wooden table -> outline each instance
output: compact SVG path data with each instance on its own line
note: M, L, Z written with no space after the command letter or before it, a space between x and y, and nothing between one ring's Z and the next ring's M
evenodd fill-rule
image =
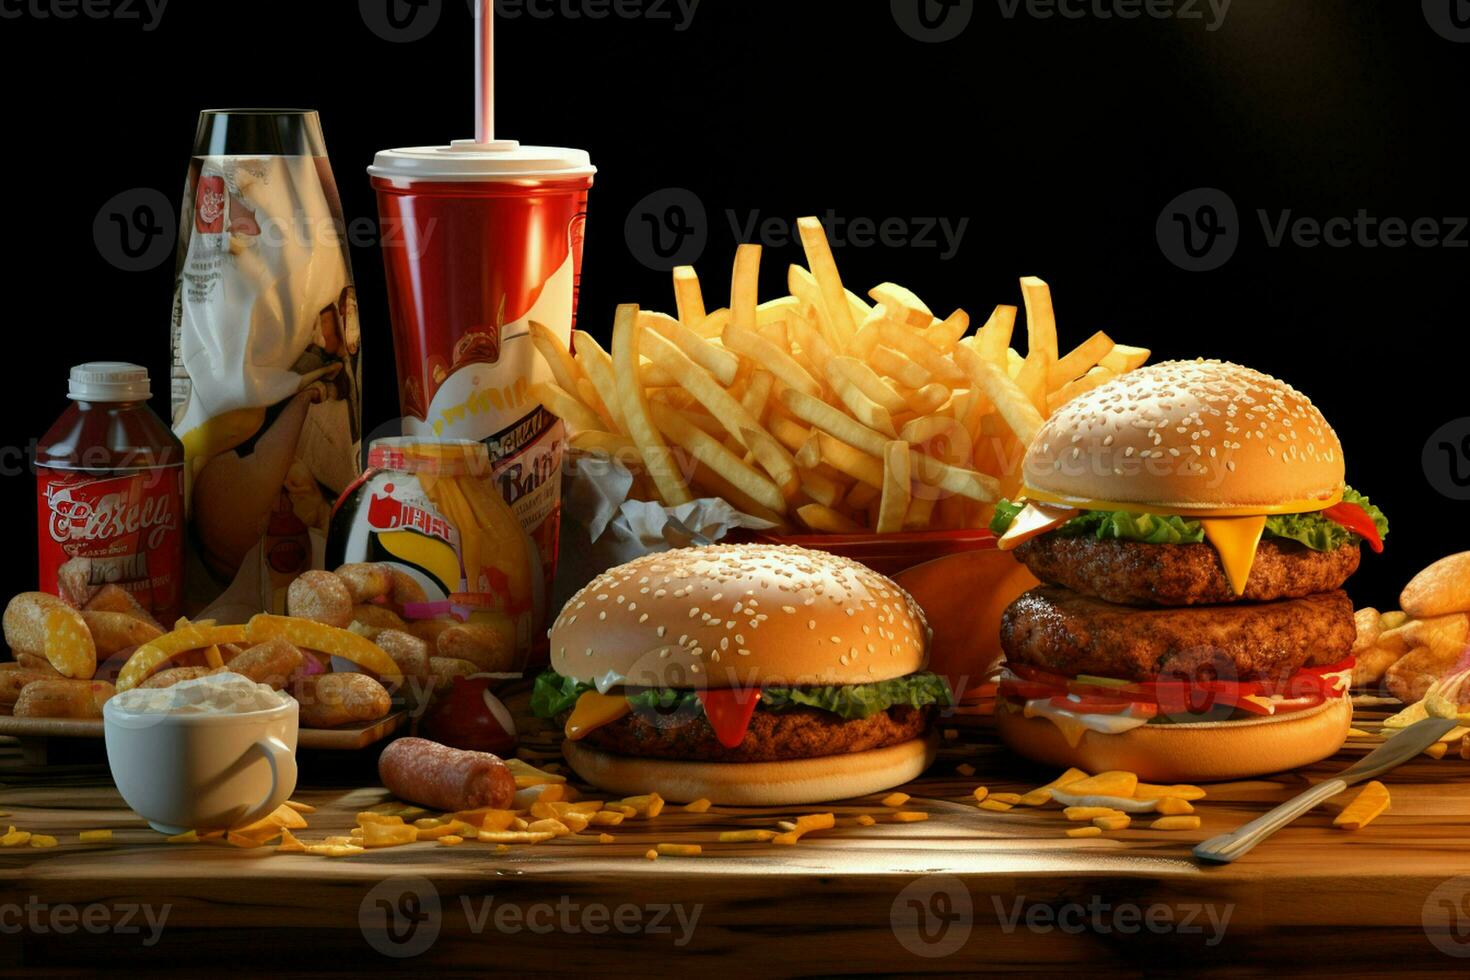
M207 969L358 971L377 968L446 972L463 969L598 974L679 970L720 975L1100 970L1194 972L1239 969L1357 974L1372 964L1399 973L1470 969L1470 923L1470 762L1421 759L1391 775L1392 811L1355 834L1332 829L1328 809L1310 814L1232 867L1200 867L1189 855L1194 842L1237 826L1363 753L1362 743L1308 772L1210 787L1198 833L1127 830L1098 839L1069 839L1057 808L978 811L969 794L981 782L995 791L1028 789L1054 776L1017 761L995 743L982 719L957 719L937 766L909 790L927 822L839 828L791 846L711 844L719 829L765 827L797 812L722 808L697 816L673 807L654 821L625 823L610 845L584 835L502 853L483 843L447 848L425 843L337 860L207 845L168 845L122 805L104 772L57 773L41 779L0 768L0 822L62 837L56 850L0 850L0 969L132 968L193 975ZM385 791L368 787L371 760L303 757L304 786L296 797L319 807L304 838L347 832L358 811L387 802ZM658 842L703 842L702 857L645 859L645 851ZM114 828L110 845L80 845L78 831ZM885 812L870 799L830 808L840 815ZM145 913L167 918L156 936ZM962 761L978 768L973 778L955 772ZM80 928L72 918L91 916L92 929Z

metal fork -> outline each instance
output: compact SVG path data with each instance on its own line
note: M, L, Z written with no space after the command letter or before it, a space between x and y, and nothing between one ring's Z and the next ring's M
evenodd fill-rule
M1225 863L1234 861L1293 820L1354 784L1382 774L1416 757L1458 725L1457 719L1429 718L1418 722L1402 731L1338 776L1320 783L1233 832L1206 840L1194 848L1193 854L1202 860Z

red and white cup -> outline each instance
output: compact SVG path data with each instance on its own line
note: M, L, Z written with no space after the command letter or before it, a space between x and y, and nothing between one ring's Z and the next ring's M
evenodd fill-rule
M451 145L389 150L379 153L369 171L379 202L382 244L398 374L403 435L431 439L472 439L486 443L500 489L540 549L548 596L555 572L564 427L528 394L531 383L554 380L531 342L529 323L544 324L570 348L578 297L588 194L596 171L584 150L522 145L508 139L485 143L461 140Z

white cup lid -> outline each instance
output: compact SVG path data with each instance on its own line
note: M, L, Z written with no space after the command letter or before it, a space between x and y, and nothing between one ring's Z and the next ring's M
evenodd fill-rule
M115 402L146 401L152 396L148 372L145 367L125 362L91 362L70 368L68 397L75 401L98 402Z
M448 146L432 146L394 149L379 152L368 172L371 176L393 180L480 181L591 176L597 172L586 151L567 148L522 145L513 140L499 140L484 144L469 140L458 140Z

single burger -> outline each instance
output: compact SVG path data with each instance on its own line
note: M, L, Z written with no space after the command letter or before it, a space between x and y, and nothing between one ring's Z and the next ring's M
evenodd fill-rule
M1273 772L1318 761L1339 749L1351 723L1353 607L1342 587L1358 567L1361 542L1380 552L1388 521L1367 499L1346 486L1342 446L1330 425L1304 395L1277 379L1228 362L1164 362L1107 383L1066 404L1047 421L1025 455L1022 498L999 504L992 528L1043 583L1013 603L1002 618L1002 644L1007 658L1000 684L996 724L1013 750L1041 762L1098 770L1125 769L1155 781L1228 779Z
M675 803L703 798L723 804L766 805L810 803L874 793L917 778L933 759L930 717L952 699L946 682L926 670L929 632L920 609L900 587L867 567L830 554L786 546L722 545L651 554L603 573L570 600L550 630L551 668L535 682L532 711L565 726L564 758L584 780L607 791L629 795L655 792Z

